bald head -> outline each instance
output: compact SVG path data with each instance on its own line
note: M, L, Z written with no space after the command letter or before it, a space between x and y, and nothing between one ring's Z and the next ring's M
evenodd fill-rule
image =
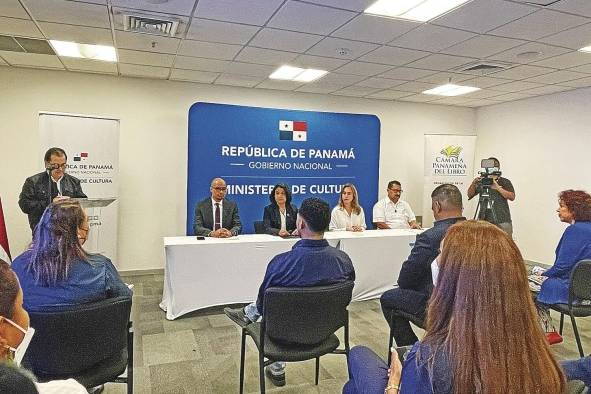
M226 192L226 185L225 181L221 178L214 178L211 183L210 189L212 197L212 199L218 202L224 199Z

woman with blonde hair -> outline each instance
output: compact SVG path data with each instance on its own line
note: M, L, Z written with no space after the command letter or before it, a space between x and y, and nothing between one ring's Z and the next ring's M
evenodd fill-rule
M442 243L442 251L431 267L435 286L428 306L425 337L411 348L401 371L397 357L393 357L391 375L387 377L385 363L373 361L374 365L372 382L379 382L384 393L446 393L461 394L484 393L488 394L523 393L557 394L565 391L565 376L553 356L537 319L537 312L530 294L524 261L516 245L506 233L490 223L479 221L462 221L450 227ZM369 393L367 376L360 376L357 369L364 369L366 375L371 358L367 348L354 349L351 352L350 371L353 378L344 389L345 393Z
M363 208L359 205L357 189L353 184L347 183L342 186L338 204L332 211L331 216L331 220L329 226L329 231L335 231L342 230L358 232L366 229L365 218Z

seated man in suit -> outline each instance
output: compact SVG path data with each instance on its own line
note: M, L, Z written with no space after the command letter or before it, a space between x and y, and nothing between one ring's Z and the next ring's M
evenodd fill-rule
M228 317L242 327L258 320L263 313L263 302L265 290L271 287L303 287L332 284L355 279L355 274L352 262L347 254L329 245L324 238L324 232L328 230L331 215L329 205L323 200L316 198L309 198L303 201L296 220L296 228L302 239L295 244L290 251L275 256L268 265L264 278L259 290L256 302L248 305L244 308L236 309L225 308L224 311ZM275 386L284 386L285 382L284 362L276 362L266 367L266 373Z
M241 233L242 228L237 205L236 203L225 199L226 189L226 184L224 180L220 178L216 178L212 180L210 188L211 196L199 202L195 207L194 230L195 235L200 236L207 236L219 238L225 238L235 236Z
M438 255L441 241L449 227L460 220L466 220L462 215L462 194L455 185L443 184L435 188L431 195L432 201L432 209L435 220L433 227L416 236L415 244L409 256L402 266L398 279L398 287L387 291L383 293L380 300L383 313L388 323L392 321L394 338L398 347L413 345L418 339L414 333L407 318L397 315L391 320L393 313L400 312L413 316L419 321L424 321L427 307L427 302L430 297L433 287L432 279L431 264Z

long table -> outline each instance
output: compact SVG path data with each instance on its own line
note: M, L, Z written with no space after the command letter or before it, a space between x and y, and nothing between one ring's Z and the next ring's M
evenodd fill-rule
M165 259L165 271L163 297L160 306L166 313L166 318L170 320L199 309L218 305L254 302L268 263L275 255L289 250L299 240L292 238L286 239L264 234L249 234L226 239L207 238L199 241L194 237L164 237ZM402 264L408 255L420 230L368 230L360 233L342 231L325 233L325 237L330 244L346 252L352 259L356 273L353 301L358 301L376 298L395 284Z

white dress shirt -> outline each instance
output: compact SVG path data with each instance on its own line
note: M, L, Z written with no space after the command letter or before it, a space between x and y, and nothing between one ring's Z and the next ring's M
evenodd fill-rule
M216 221L215 214L216 208L216 204L219 204L220 214L220 228L223 228L223 198L220 202L216 202L213 198L211 198L212 204L212 215L213 221L212 219L213 226L212 231L215 230L215 225Z
M88 391L79 383L73 379L69 379L65 380L57 380L51 381L44 383L35 383L39 394L88 394Z
M388 225L392 229L406 229L410 228L409 222L417 220L416 219L415 215L410 206L406 201L400 199L394 204L387 196L376 203L373 208L373 223L382 222Z
M349 215L346 209L342 207L337 205L332 211L331 215L331 219L329 227L330 231L346 230L354 226L361 226L364 230L366 227L364 212L362 207L360 207L360 212L357 214L353 212Z
M58 179L57 181L53 179L50 175L52 182L56 183L57 188L58 192L58 196L62 196L61 182L63 178L63 176Z

